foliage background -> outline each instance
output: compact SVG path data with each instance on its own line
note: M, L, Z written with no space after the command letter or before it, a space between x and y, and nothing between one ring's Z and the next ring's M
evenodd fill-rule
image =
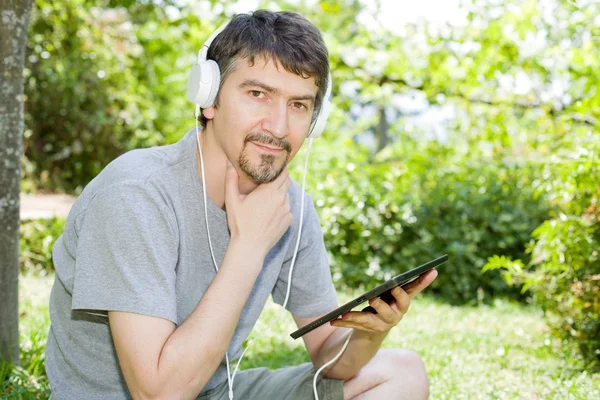
M465 2L466 18L462 25L417 23L392 31L378 22L381 3L345 0L260 3L265 7L299 10L321 29L330 51L335 108L324 136L312 150L308 188L319 210L336 283L341 291L371 284L446 252L452 258L434 284L433 293L453 303L481 304L498 295L540 302L559 337L578 344L592 369L599 364L598 299L599 264L598 165L600 38L600 5L593 1L543 0ZM176 142L193 124L192 110L184 96L188 70L205 38L233 12L234 1L178 2L174 1L38 0L31 23L26 68L26 124L24 156L24 187L30 191L62 191L77 194L108 162L129 149ZM299 180L301 176L301 163L295 162L292 173ZM422 119L438 120L428 126ZM520 283L531 290L522 293Z

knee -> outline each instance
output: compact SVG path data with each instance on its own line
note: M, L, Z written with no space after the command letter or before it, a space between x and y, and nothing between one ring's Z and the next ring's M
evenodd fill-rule
M405 349L388 349L389 352L389 356L395 364L399 364L405 366L409 366L416 371L420 372L425 373L425 366L423 361L419 354L411 350Z
M416 352L405 349L389 349L387 356L389 359L389 363L393 366L392 371L396 371L393 378L405 388L409 387L414 399L427 399L429 395L429 387L428 378L425 365L422 359Z

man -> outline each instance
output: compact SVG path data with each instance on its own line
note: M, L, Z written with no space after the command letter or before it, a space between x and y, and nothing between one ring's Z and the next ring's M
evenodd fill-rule
M69 214L64 234L56 241L53 254L57 274L50 301L51 326L47 351L47 371L55 399L194 399L226 399L228 393L225 354L237 358L270 293L276 303L283 304L300 218L301 188L289 178L286 166L303 144L323 100L329 67L326 49L318 30L298 13L259 11L234 17L208 50L208 58L217 61L222 79L216 104L203 108L199 146L194 128L174 145L129 152L111 163L87 186ZM321 327L303 337L313 363L271 371L262 368L239 372L232 387L236 399L312 399L312 379L315 369L335 357L352 328L352 338L340 359L326 370L318 385L321 399L426 399L428 387L424 366L417 354L404 350L378 350L382 341L408 310L410 300L436 278L433 270L406 289L393 292L397 302L391 306L382 301L370 301L379 314L352 312L332 324ZM299 327L305 325L337 306L317 214L308 196L288 308ZM202 184L208 193L207 204L203 201ZM200 163L200 146L204 162Z

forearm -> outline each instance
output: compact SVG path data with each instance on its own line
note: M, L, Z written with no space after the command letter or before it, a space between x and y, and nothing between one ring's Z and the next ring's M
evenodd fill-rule
M245 304L263 264L264 256L256 251L256 249L240 243L232 243L227 251L217 274L200 302L186 321L173 332L163 347L159 360L157 373L167 398L169 393L178 393L177 398L195 398L212 376L223 358L234 332Z
M357 330L354 331L346 349L342 355L335 363L328 367L323 372L323 376L332 379L336 379L347 380L356 375L360 369L372 359L379 349L388 333L373 333ZM339 328L325 341L317 358L318 368L335 357L339 353L350 333L350 329Z

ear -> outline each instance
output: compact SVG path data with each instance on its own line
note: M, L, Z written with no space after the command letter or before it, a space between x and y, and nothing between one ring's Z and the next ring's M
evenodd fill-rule
M208 120L210 120L214 118L215 114L215 107L214 105L212 106L202 110L202 113L204 117Z

